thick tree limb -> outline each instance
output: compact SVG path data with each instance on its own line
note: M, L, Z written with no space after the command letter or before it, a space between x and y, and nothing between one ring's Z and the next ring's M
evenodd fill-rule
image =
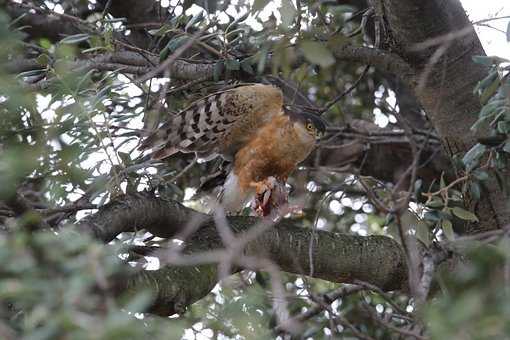
M18 4L11 2L3 6L6 12L12 19L21 18L18 22L18 26L27 26L23 31L29 35L32 39L45 38L53 41L57 41L68 35L72 35L82 33L82 30L77 26L75 22L69 21L64 21L57 16L38 13L31 13L24 7Z
M139 75L144 75L159 64L159 57L152 54L146 53L127 51L119 51L121 52L107 53L89 58L77 59L70 63L69 67L74 70L85 72L94 69L101 71L109 71L120 70L125 73ZM214 76L215 63L194 63L183 60L175 60L169 67L171 77L175 79L192 80L198 79L211 80ZM45 68L34 58L32 59L18 59L9 61L4 67L10 72L14 73Z
M159 56L148 52L120 51L103 54L89 58L77 59L72 63L72 67L81 70L87 71L91 69L96 69L102 71L108 71L120 69L124 72L139 75L145 74L151 69L159 67ZM384 70L397 74L408 79L414 79L414 73L407 64L396 55L372 48L364 47L356 47L349 44L337 48L333 51L335 56L340 60L361 62L377 66ZM215 68L222 61L214 62L192 62L178 59L169 65L170 76L175 79L188 80L194 80L199 79L210 80L214 79ZM34 59L16 60L12 61L6 65L7 69L11 72L18 72L30 70L30 65L35 69L42 68L35 58ZM297 58L296 65L304 62L303 58ZM268 66L269 71L271 68L271 64L269 59ZM245 77L251 77L249 74Z
M285 220L265 230L245 244L242 250L242 256L253 256L272 260L281 270L291 273L308 275L310 270L310 243L312 239L313 277L336 282L350 282L357 280L368 282L386 290L400 289L406 286L406 268L404 255L400 247L393 239L382 236L374 236L364 237L338 234L322 231L314 231L300 227L298 222ZM176 202L155 197L149 194L140 194L133 196L126 196L118 199L100 209L97 213L85 219L79 226L82 230L92 231L96 236L106 242L110 241L121 232L138 230L144 228L159 237L171 238L187 230L191 221L195 221L199 230L191 235L187 240L182 264L186 264L186 256L224 249L224 243L210 216L199 213ZM204 297L218 281L219 270L213 256L204 256L212 260L201 263L193 261L188 265L175 266L167 265L158 270L141 272L129 281L124 288L131 290L150 289L156 296L152 312L167 315L182 311L188 305ZM260 218L232 216L227 218L229 226L236 236L242 237L248 231L258 227Z
M413 83L415 78L416 74L412 67L401 57L398 55L381 49L365 47L357 47L350 44L346 44L337 47L332 50L335 57L339 60L358 62L373 65L381 71L397 75L409 83Z

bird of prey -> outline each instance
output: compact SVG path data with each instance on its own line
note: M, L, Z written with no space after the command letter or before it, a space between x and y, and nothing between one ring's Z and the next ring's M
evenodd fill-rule
M289 174L313 151L317 140L325 133L326 124L320 116L309 113L286 112L283 105L283 95L280 89L271 85L253 84L240 86L219 92L198 100L182 111L169 117L166 122L142 142L141 149L152 149L152 159L163 159L180 151L185 153L194 152L200 157L213 157L218 154L232 162L233 166L224 184L221 203L227 212L234 213L242 209L254 196L258 198L255 207L259 214L266 215L270 209L271 189L275 189L275 183L285 183Z

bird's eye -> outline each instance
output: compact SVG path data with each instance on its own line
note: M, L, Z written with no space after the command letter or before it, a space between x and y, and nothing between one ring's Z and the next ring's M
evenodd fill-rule
M308 131L313 131L314 129L314 127L312 123L307 123L306 128Z

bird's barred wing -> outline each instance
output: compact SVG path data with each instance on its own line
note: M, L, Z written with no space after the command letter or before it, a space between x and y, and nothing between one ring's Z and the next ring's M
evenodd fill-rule
M203 154L223 153L225 150L234 151L240 147L252 132L271 117L282 111L282 94L279 89L270 85L255 84L257 85L242 86L216 93L195 102L179 113L171 116L168 120L151 135L144 140L140 148L143 150L152 149L152 158L161 159L170 156L179 151L186 152L197 152Z

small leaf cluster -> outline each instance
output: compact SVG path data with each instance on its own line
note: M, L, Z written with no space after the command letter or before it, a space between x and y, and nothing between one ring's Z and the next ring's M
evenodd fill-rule
M482 108L478 114L478 119L471 129L475 132L479 132L483 131L484 136L478 139L479 143L475 144L465 155L462 160L468 171L480 166L484 155L489 154L488 164L488 168L498 171L507 167L510 153L510 61L502 58L496 57L476 56L473 61L489 68L488 75L478 83L474 90L475 94L479 95Z
M157 339L170 329L155 320L150 328L129 311L142 311L151 302L151 296L144 291L132 296L117 297L113 295L113 283L126 277L131 271L127 265L122 263L116 255L117 249L105 246L85 235L69 230L54 233L44 232L28 233L14 220L11 232L0 234L0 318L14 335L27 339L140 339L152 336Z

